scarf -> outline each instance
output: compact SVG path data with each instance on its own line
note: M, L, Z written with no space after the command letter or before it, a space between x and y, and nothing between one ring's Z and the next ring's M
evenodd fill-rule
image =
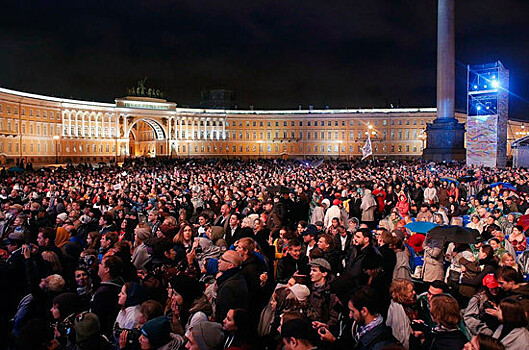
M360 338L376 327L383 323L383 318L379 313L374 320L370 323L366 325L360 327L358 331L354 337L357 344L360 340Z

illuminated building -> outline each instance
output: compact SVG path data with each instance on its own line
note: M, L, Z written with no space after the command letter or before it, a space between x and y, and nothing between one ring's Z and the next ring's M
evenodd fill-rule
M230 110L187 108L179 108L175 104L159 98L139 97L126 97L116 99L114 104L72 100L26 93L0 88L0 162L10 165L21 159L37 164L55 163L57 157L59 162L99 162L120 161L129 156L212 157L279 157L300 158L305 157L348 158L359 157L370 129L374 156L405 157L413 158L421 156L426 140L424 129L436 116L436 108L350 109L301 110ZM518 122L509 122L509 139L519 138L529 125ZM466 113L455 113L459 122L466 122Z

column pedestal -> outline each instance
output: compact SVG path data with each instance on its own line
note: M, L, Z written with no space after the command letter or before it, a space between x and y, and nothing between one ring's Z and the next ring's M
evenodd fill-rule
M465 128L464 124L460 123L454 118L438 118L431 123L427 124L426 132L428 137L427 140L427 146L423 153L423 159L439 162L456 160L459 161L465 160L466 152L464 145L464 140Z

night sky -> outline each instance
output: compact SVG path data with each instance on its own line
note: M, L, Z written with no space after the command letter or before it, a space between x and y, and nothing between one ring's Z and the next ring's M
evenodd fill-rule
M332 108L385 107L399 102L402 107L435 107L437 0L334 0L330 1L296 0L248 0L244 1L194 0L190 1L138 0L85 1L23 0L3 7L0 23L0 86L27 92L112 103L114 98L124 96L128 88L144 77L148 77L147 85L166 91L169 100L181 106L198 106L202 89L227 88L236 91L240 109L253 105L257 109L297 109L299 104L316 108ZM510 118L529 118L529 32L528 28L529 0L456 0L456 75L457 109L465 109L466 65L501 60L511 73Z

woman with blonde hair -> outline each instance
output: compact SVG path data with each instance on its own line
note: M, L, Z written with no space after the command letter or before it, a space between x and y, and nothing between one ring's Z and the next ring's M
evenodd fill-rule
M55 252L51 251L43 251L41 254L44 261L48 263L50 268L50 274L61 274L63 270L63 267L60 261L58 256Z
M391 327L393 336L407 349L409 348L409 339L412 332L411 323L419 317L418 311L416 307L416 295L413 284L410 280L402 279L396 279L391 283L390 290L391 302L388 311L386 323L387 326Z

